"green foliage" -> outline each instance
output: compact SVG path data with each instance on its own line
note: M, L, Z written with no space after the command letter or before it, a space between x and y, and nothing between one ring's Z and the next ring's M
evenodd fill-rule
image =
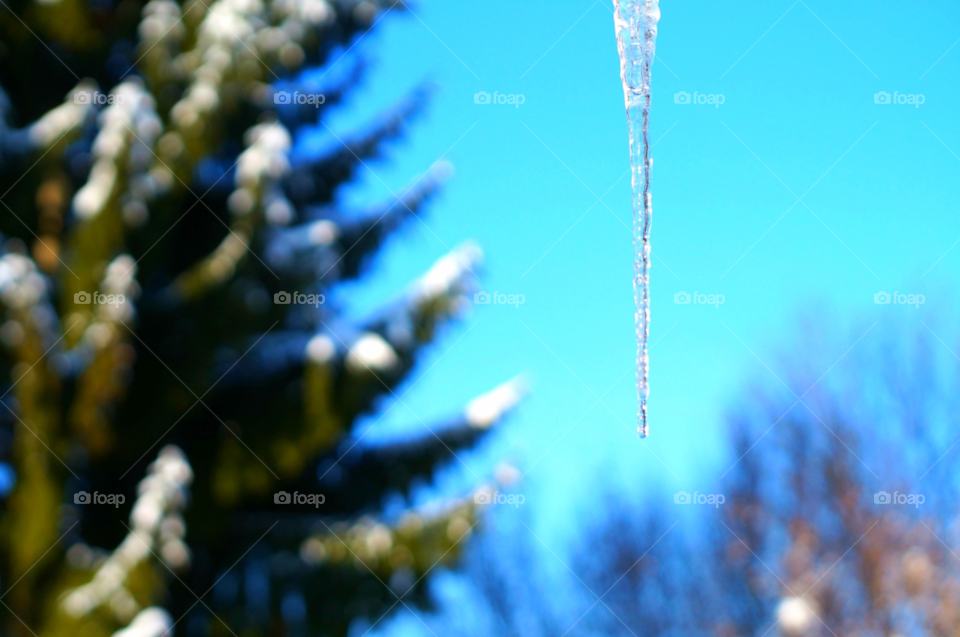
M449 172L443 163L432 167L397 198L363 211L342 210L335 193L417 113L429 93L422 87L327 156L291 161L292 130L339 102L363 67L355 63L344 80L310 84L299 71L331 62L331 53L357 39L396 3L347 0L202 0L102 3L57 0L12 3L0 18L0 169L2 246L0 269L2 370L11 381L0 400L0 431L11 441L0 452L17 474L0 512L0 581L5 592L0 618L10 635L122 635L310 633L342 635L359 615L377 621L405 598L425 604L424 579L437 565L450 563L477 522L472 499L388 520L379 511L386 497L408 491L460 449L469 447L520 398L521 386L513 381L471 403L463 414L412 438L370 446L353 430L357 421L404 380L421 351L464 306L481 252L468 243L445 257L402 297L368 320L349 324L331 304L283 303L290 289L325 297L339 282L360 277L386 237L421 210ZM275 83L325 94L324 108L277 105ZM280 493L324 495L322 505L283 504ZM123 505L83 504L84 494L123 496Z

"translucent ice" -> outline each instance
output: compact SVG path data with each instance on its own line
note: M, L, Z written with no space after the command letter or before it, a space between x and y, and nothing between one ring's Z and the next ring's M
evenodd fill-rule
M637 352L638 432L642 438L648 434L647 411L649 369L648 346L650 311L649 303L650 233L652 210L650 187L650 170L652 163L649 153L648 125L651 100L650 84L651 68L654 60L657 25L660 16L658 0L614 0L614 18L628 122L631 161L634 223L634 292L636 309L635 320L638 345Z

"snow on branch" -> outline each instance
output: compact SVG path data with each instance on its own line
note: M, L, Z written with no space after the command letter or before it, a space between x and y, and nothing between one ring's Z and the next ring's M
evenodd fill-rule
M62 606L69 615L81 617L107 604L119 621L127 621L140 610L139 605L124 584L133 570L156 552L168 567L179 570L189 563L189 551L183 540L186 529L180 513L187 503L189 486L193 478L193 472L186 457L178 447L170 445L163 448L138 486L138 496L130 515L130 532L99 568L90 582L73 590L63 599ZM135 631L124 635L140 637L157 634L146 629L158 625L157 613L150 614L147 610L140 613L127 630Z

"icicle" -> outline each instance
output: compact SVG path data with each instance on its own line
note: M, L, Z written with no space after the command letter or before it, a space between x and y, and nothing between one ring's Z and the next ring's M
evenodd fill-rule
M614 18L629 128L634 218L634 292L636 308L635 320L638 345L637 357L638 433L642 438L648 435L647 411L649 363L647 350L648 344L650 312L649 304L650 232L652 209L650 189L650 171L652 160L649 155L648 123L651 98L650 89L650 72L654 60L657 25L660 14L657 0L614 0Z

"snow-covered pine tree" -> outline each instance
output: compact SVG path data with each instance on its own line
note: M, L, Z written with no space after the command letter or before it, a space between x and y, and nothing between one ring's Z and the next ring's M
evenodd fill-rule
M446 164L434 165L402 194L368 210L346 210L334 196L365 160L376 156L423 104L429 92L423 87L319 158L291 160L291 131L322 118L355 84L364 67L356 56L337 58L388 10L404 8L387 0L118 0L24 0L0 8L0 239L1 375L10 380L0 392L0 620L7 635L105 636L310 634L343 635L356 617L377 621L394 607L425 601L423 579L436 564L452 559L475 522L473 498L385 519L380 511L385 498L427 478L459 448L468 448L519 399L520 385L512 381L470 403L462 414L403 440L359 445L355 423L404 380L420 351L465 304L480 250L467 243L444 257L402 296L368 319L351 323L318 295L361 276L387 236L416 214L447 177ZM322 105L285 100L277 87L325 97ZM283 503L290 493L324 495L323 505ZM304 69L325 65L332 71L315 81L304 80ZM312 304L289 303L291 291L314 295Z

